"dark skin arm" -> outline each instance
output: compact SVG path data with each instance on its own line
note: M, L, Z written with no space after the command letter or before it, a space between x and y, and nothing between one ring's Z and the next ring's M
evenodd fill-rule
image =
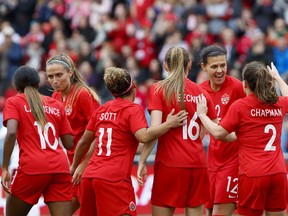
M72 182L73 184L77 184L79 179L77 178L76 180L74 177L74 173L76 169L83 157L87 153L90 148L91 144L95 140L95 136L93 131L84 130L86 131L84 133L77 145L74 156L72 166L71 164L70 171L73 176ZM94 152L94 147L93 150Z
M72 180L73 183L74 181L74 184L79 184L81 180L82 175L86 167L87 166L90 159L93 154L95 147L95 139L90 146L88 151L85 156L82 162L79 164L74 172Z
M11 176L8 170L8 168L11 156L12 153L15 145L16 139L17 130L18 126L18 121L14 119L9 119L7 122L7 132L4 143L4 149L2 167L2 179L1 183L3 187L3 188L6 192L10 193L10 190Z
M61 141L63 145L65 148L65 149L70 150L72 149L74 140L73 136L70 134L66 134L61 136L60 137Z

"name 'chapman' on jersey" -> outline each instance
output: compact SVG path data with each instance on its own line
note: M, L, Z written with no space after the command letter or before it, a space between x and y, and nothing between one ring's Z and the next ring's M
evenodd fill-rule
M251 109L251 113L250 111L251 116L256 117L273 117L282 116L282 114L281 109Z

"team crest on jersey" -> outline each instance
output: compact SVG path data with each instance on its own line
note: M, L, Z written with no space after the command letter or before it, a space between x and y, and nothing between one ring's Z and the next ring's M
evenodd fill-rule
M71 115L72 111L72 106L69 104L68 103L65 107L66 114L67 116Z
M230 99L229 95L226 93L223 95L222 94L221 100L222 104L226 105L226 103L227 105Z
M132 200L129 205L129 210L131 211L135 211L136 209L136 205Z

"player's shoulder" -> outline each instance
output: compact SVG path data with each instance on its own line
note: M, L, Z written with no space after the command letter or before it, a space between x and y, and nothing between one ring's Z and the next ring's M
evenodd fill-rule
M228 75L226 75L226 80L225 81L229 83L240 85L242 85L242 81L232 76Z

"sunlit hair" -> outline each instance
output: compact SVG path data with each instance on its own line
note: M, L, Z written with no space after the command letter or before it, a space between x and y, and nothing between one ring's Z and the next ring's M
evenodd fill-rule
M77 69L73 61L68 55L64 54L58 54L51 57L51 58L47 60L46 64L46 68L53 64L59 64L63 66L67 71L72 70L71 83L74 84L75 84L75 93L73 96L72 103L72 105L74 101L76 97L76 96L81 88L82 87L87 89L96 101L100 102L100 98L99 97L94 90L89 87L82 78L80 73Z
M39 84L40 82L40 78L38 72L34 68L27 66L21 66L15 71L14 78L14 83L16 88L20 93L24 93L32 113L36 121L40 124L43 129L47 122L46 117L44 111L42 102L44 98L43 97L38 91Z
M167 65L169 73L169 76L165 79L159 82L155 90L156 94L160 89L163 89L164 97L167 103L167 104L171 105L174 102L178 102L180 98L180 107L183 111L185 109L184 96L184 81L187 74L186 73L187 68L190 61L190 58L188 52L184 48L180 47L171 47L167 52L165 56L165 60L164 60Z
M227 52L225 48L220 45L218 45L214 44L216 45L211 45L206 47L201 50L200 55L200 65L201 63L206 65L208 61L208 57L213 57L223 55L227 56Z
M104 74L104 81L108 89L114 97L124 97L131 94L132 87L133 83L132 79L129 73L126 69L114 67L108 67L110 68L106 68Z
M250 90L255 93L255 94L260 101L263 101L268 104L273 104L277 102L278 100L278 95L275 88L274 81L270 73L264 64L260 62L259 62L254 61L249 63L244 66L242 75L243 79L247 84Z

